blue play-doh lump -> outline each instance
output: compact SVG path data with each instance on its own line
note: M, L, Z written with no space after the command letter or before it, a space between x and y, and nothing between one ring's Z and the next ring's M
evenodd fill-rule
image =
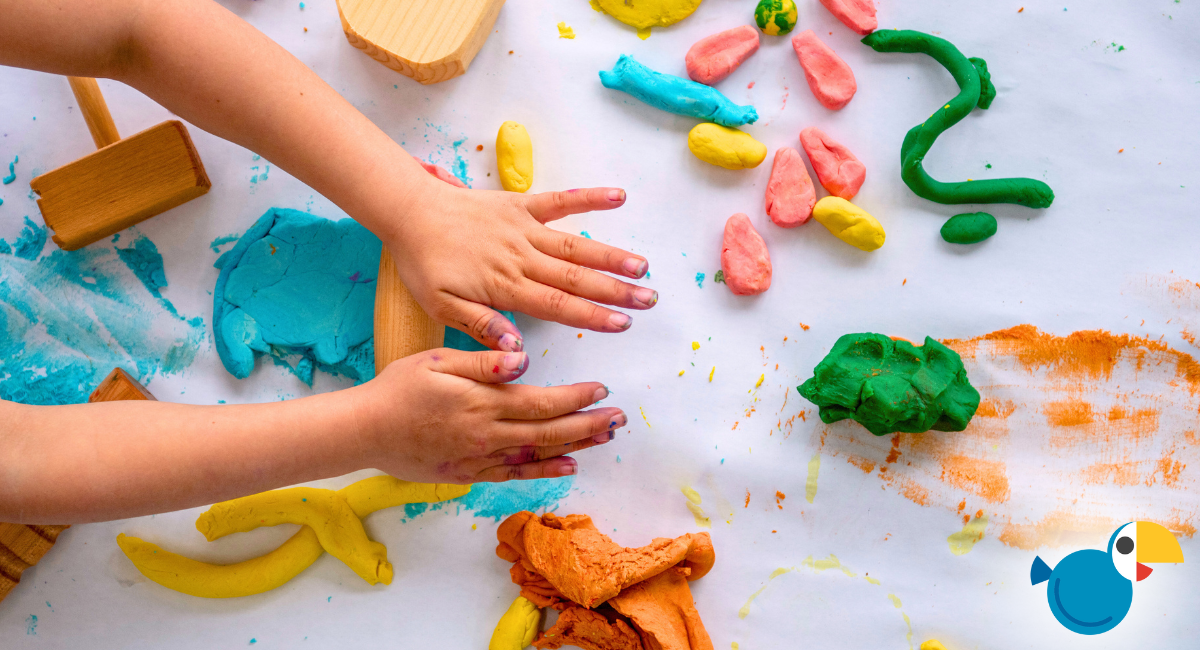
M625 92L651 106L669 112L713 122L729 128L755 122L758 118L754 106L740 106L735 104L714 88L678 77L657 72L643 66L627 55L621 55L611 71L600 71L599 76L604 87Z

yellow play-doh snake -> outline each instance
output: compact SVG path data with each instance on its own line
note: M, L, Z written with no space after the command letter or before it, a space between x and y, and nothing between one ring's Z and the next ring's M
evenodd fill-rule
M688 147L697 158L714 165L733 170L757 167L767 156L767 147L748 134L740 130L711 123L702 123L690 130L688 138Z
M265 592L285 584L317 560L324 551L317 534L311 527L305 526L277 549L263 556L230 565L219 565L200 562L172 553L139 538L119 535L116 542L142 574L151 580L170 589L198 597L225 598L251 595ZM412 483L384 475L359 481L336 492L359 519L378 510L408 503L444 501L462 496L469 492L470 486Z
M502 186L507 191L524 193L530 188L533 181L533 159L531 138L523 125L512 121L506 121L500 127L496 141L496 147L498 171Z
M489 643L488 650L522 650L532 643L537 634L542 612L535 604L523 597L518 596L513 602L499 621Z
M868 213L850 202L835 196L827 196L816 203L813 212L813 217L833 234L843 241L864 251L872 251L881 247L885 240L885 232L880 222Z

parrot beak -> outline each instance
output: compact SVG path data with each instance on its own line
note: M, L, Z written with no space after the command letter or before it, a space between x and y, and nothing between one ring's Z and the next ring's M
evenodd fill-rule
M1139 520L1136 524L1137 545L1136 568L1136 578L1138 582L1152 574L1152 569L1142 563L1180 563L1184 562L1182 550L1178 542L1168 529L1156 523Z

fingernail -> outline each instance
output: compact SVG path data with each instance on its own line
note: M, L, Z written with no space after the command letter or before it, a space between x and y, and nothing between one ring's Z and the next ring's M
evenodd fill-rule
M506 370L511 371L523 370L528 361L528 355L523 352L515 352L504 355L501 362L502 367Z
M597 389L593 396L593 404L602 400L606 398L610 394L606 387L602 387Z
M616 189L608 190L607 197L608 200L614 202L623 202L626 198L626 194L624 190Z
M651 289L642 287L635 290L633 294L634 300L640 304L648 308L652 307L658 302L658 293Z
M577 462L573 458L567 457L560 466L560 475L573 475L577 473Z
M614 313L608 319L611 326L612 326L619 330L624 330L630 327L632 320L630 316L620 313Z
M627 258L622 265L626 272L636 278L640 278L644 276L648 269L648 263L647 261L635 258Z
M608 442L614 439L615 435L615 431L606 431L593 437L593 441L598 444L603 444Z
M609 425L609 429L611 430L619 428L626 426L628 420L625 414L622 412L619 413L611 419Z
M521 352L523 349L523 340L510 333L505 333L500 337L498 342L501 350L508 352Z

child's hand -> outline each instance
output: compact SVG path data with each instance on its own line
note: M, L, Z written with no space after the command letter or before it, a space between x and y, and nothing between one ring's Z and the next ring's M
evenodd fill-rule
M577 473L576 460L563 455L611 441L616 429L626 425L627 417L620 409L610 407L579 411L607 397L607 388L595 382L547 388L503 383L523 375L529 361L525 352L467 352L443 348L406 357L392 363L375 379L351 391L355 396L355 417L363 467L374 467L406 480L463 484L475 482L558 477Z
M511 351L522 350L521 332L494 310L511 310L574 327L604 332L621 332L630 327L631 317L594 303L643 310L654 306L659 296L654 290L626 283L590 268L629 278L643 278L649 269L646 259L593 240L552 230L543 224L569 215L619 207L625 202L625 191L613 188L596 188L528 195L504 192L459 189L428 177L405 208L388 217L389 232L380 232L393 254L400 274L409 290L435 321L462 330L489 348Z

